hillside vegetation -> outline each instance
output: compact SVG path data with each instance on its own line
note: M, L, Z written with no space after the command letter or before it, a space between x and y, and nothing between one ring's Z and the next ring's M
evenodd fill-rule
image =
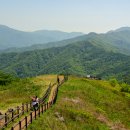
M50 83L54 83L56 80L56 75L44 75L40 76L39 76L31 78L20 79L16 79L5 85L0 85L0 112L5 112L9 108L15 107L22 104L23 103L30 102L31 98L29 97L35 96L42 97L46 90L47 90L48 86Z
M129 119L130 111L130 103L129 105L130 99L125 94L120 92L120 87L118 83L115 87L111 86L111 83L107 81L91 80L85 78L69 77L69 80L60 87L59 90L56 104L49 110L46 112L41 117L34 121L33 120L33 124L28 127L28 130L60 130L114 130L126 130L130 129L130 117Z
M12 82L12 81L16 80L12 75L3 73L4 72L0 71L0 85L6 85Z
M72 44L70 44L64 47L60 47L47 49L43 50L38 50L21 53L14 53L0 54L0 67L3 71L13 73L18 76L21 77L33 76L41 74L49 74L66 73L86 76L87 74L96 75L100 77L105 78L111 77L113 76L119 79L129 83L130 81L129 74L130 76L130 56L128 56L118 53L110 52L98 47L94 46L91 42L85 41L81 42L77 42Z

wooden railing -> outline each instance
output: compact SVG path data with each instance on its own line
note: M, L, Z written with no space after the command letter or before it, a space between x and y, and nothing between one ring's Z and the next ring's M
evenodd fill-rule
M58 88L65 82L65 77L62 81L57 84L54 85L57 85L55 90L52 95L51 99L52 100L45 103L41 103L39 106L39 108L36 112L36 110L32 112L29 112L31 113L27 116L26 116L12 127L11 130L19 130L26 129L30 123L31 125L32 123L32 121L38 117L40 117L41 113L42 114L52 106L56 101L58 92Z
M32 109L32 102L28 102L26 103L22 103L22 105L20 106L18 106L14 109L10 109L10 111L4 114L2 118L1 116L0 123L0 129L2 129L6 127L17 118L21 117L23 115L28 112ZM45 103L46 100L49 95L51 88L52 87L57 83L52 84L54 85L49 84L48 88L42 98L39 99L40 103L41 104Z

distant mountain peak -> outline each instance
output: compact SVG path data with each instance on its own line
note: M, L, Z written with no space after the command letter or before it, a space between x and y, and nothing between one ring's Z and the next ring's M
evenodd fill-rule
M84 35L84 33L80 32L67 32L59 30L43 30L45 29L41 30L34 31L34 33L60 33L64 34L62 33L67 34L73 34Z
M115 30L116 32L123 31L130 31L130 27L122 27L120 28Z
M30 46L34 44L43 44L51 42L61 41L62 40L74 38L85 34L82 33L74 32L71 33L54 30L42 30L31 32L19 31L21 30L14 29L4 25L0 25L0 50L3 50L14 47L18 48L22 47L26 47Z
M118 28L119 29L109 31L108 33L115 32L128 31L130 31L130 27L122 27Z
M98 34L94 32L90 32L90 33L87 34L89 35L93 35L93 36Z
M10 29L10 27L3 25L0 24L0 29Z
M11 31L12 32L12 31L17 31L18 32L19 31L19 32L24 32L25 31L18 30L5 25L2 25L0 24L0 31L4 32L4 31ZM26 32L25 33L26 33ZM0 37L1 38L1 37Z

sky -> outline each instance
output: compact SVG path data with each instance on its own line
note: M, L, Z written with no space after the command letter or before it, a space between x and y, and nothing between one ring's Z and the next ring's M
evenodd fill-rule
M130 26L130 0L0 0L0 24L8 26L12 28L24 31L46 30L59 30L67 32L82 32L86 33L93 32L102 33L122 27L126 26Z

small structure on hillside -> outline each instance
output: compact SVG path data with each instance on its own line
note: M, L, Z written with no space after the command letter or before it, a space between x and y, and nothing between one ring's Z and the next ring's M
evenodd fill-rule
M101 80L101 77L94 76L90 75L87 75L86 78L91 79Z
M92 75L87 75L87 78L90 78L91 76Z

